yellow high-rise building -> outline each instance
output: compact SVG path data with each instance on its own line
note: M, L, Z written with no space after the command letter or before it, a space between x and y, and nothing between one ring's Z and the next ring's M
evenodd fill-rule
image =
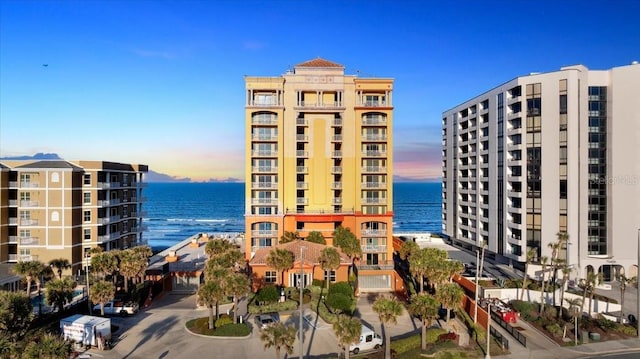
M395 289L392 237L393 205L392 180L392 134L393 112L392 100L393 78L360 78L355 75L345 75L344 66L319 58L299 64L279 77L245 77L246 101L245 110L246 132L246 202L245 207L246 253L255 279L262 283L280 283L273 269L265 265L265 254L278 245L281 237L286 232L297 232L303 240L312 232L320 232L331 246L334 230L340 226L350 229L361 242L362 258L356 259L360 291ZM306 286L314 279L324 279L314 268L319 264L314 250L302 255L304 278L299 277L299 252L293 269L284 274L284 286L293 286L301 280ZM330 277L336 281L346 280L346 271L338 271Z

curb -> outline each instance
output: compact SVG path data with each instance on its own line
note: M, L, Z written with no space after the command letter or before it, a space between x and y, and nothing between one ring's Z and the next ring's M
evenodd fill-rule
M243 337L238 336L230 337L224 336L204 335L196 333L193 332L186 327L186 321L183 326L186 332L194 336L196 336L204 338L214 339L231 340L244 340L252 337L253 333L252 331L246 336L241 336Z

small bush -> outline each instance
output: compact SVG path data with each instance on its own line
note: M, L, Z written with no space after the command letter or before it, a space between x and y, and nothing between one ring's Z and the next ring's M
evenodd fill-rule
M414 335L404 338L392 341L391 344L391 349L397 353L395 354L401 354L417 348L420 348L421 344L421 336L419 333L418 335ZM438 338L442 334L447 332L443 329L439 328L431 328L427 330L427 339L426 337L427 344L431 344L436 343Z
M324 287L325 285L325 280L313 279L312 284L314 286L320 287Z
M606 331L609 330L616 328L617 324L616 322L609 320L603 316L598 314L598 318L596 320L596 325L602 329Z
M291 300L287 300L284 302L275 302L261 305L257 305L253 303L248 306L249 313L254 314L258 314L272 312L278 312L282 311L293 310L298 307L298 302Z
M220 318L216 320L215 325L216 328L219 328L229 324L233 324L233 319L228 316L221 316Z
M627 325L617 325L614 329L614 331L633 337L637 335L637 328L633 326Z
M563 332L563 330L558 323L554 323L545 327L546 330L553 335L557 337L558 337L562 336Z
M354 297L353 296L354 291L350 284L346 282L339 282L329 286L329 295L336 293L340 293L350 298Z
M439 335L437 339L437 342L451 341L455 341L458 339L458 335L456 333L452 332L447 332L449 333L444 333Z
M349 297L341 293L330 293L326 299L326 304L332 312L337 313L344 313L349 312L351 307L352 301L351 297Z
M278 301L280 297L280 294L278 290L275 286L270 285L262 288L256 295L255 299L258 305L260 305L268 303L272 303Z
M252 332L249 326L245 324L235 323L237 324L231 323L217 328L213 334L215 336L241 337L247 336Z

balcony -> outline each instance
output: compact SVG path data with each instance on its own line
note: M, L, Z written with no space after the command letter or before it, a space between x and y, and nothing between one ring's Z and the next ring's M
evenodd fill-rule
M278 199L276 198L252 198L251 200L251 204L254 205L278 205Z
M280 106L276 97L274 96L270 98L258 98L250 100L248 106L253 107L275 107Z
M332 182L331 187L331 189L341 189L342 187L342 182Z
M278 139L278 135L276 134L253 134L251 138L253 142L254 141L277 141Z
M9 184L9 188L14 189L18 188L18 182L16 181L10 181Z
M39 222L37 219L21 219L20 221L20 225L23 226L37 226Z
M20 245L28 246L31 245L38 245L40 244L39 239L38 237L20 237L19 239Z
M362 156L365 157L385 157L387 156L387 152L378 150L379 151L374 150L371 150L367 151L362 151Z
M255 173L277 173L278 169L278 167L274 166L255 166L257 167L252 167L252 172Z
M358 105L364 107L389 107L390 105L387 101L383 100L373 100L369 101L360 101Z
M258 237L262 238L266 237L268 238L273 237L277 237L278 235L278 231L276 230L252 230L251 232L251 236L254 237Z
M343 136L341 135L334 135L331 137L331 141L334 142L339 142L343 141Z
M304 166L297 166L296 169L296 173L300 174L307 173L308 171L308 167Z
M507 101L508 104L511 104L522 101L521 100L521 96L519 95L515 96L508 96Z
M278 155L278 151L272 150L255 150L251 152L251 156L254 157L277 157Z
M308 198L301 197L297 197L299 198L296 198L296 204L299 205L308 205Z
M357 268L360 270L390 270L394 269L394 264L392 260L387 260L389 261L380 261L376 263L374 262L370 263L366 263L358 265Z
M344 108L344 104L343 103L339 101L329 102L324 102L318 103L320 102L299 101L296 106L296 107L313 110L314 109L339 109Z
M386 237L387 233L387 230L385 229L362 229L361 232L362 236L381 237Z
M338 166L334 166L331 168L331 172L334 173L342 173L343 171L342 172L342 167Z
M386 188L386 182L363 182L362 184L361 182L361 187L367 189L382 189Z
M252 125L277 125L278 123L276 116L257 116L253 118L252 119Z
M297 150L296 153L296 157L301 158L305 158L309 156L308 153L308 151L302 150Z
M342 203L342 198L338 197L334 197L333 199L332 197L332 205L341 205Z
M342 118L334 118L332 122L332 126L336 126L338 127L343 125L343 122Z
M296 137L296 141L301 142L307 142L308 140L308 136L303 134L297 134Z
M366 198L361 198L361 202L364 204L369 205L385 205L387 202L386 198L370 198L364 197Z
M305 126L308 125L308 120L307 120L304 118L297 118L296 121L296 125L301 125Z
M296 185L296 189L308 189L308 183L306 182L297 182Z
M332 153L332 157L335 158L341 158L342 156L342 151L333 151Z
M18 237L16 236L9 236L9 242L7 243L12 244L17 244L18 242Z
M507 115L507 119L510 120L511 120L523 117L522 116L522 114L519 110L519 112L509 112Z
M18 205L18 200L9 200L9 206L13 207L17 207Z
M20 182L20 188L37 188L39 187L39 183L35 182L30 182L31 181L27 182Z
M265 248L272 248L272 246L264 245L256 245L251 247L251 252L254 253L259 250Z
M361 246L363 252L366 253L373 253L382 252L386 253L387 249L387 245L380 245L366 244Z
M387 172L386 167L380 166L364 166L366 167L362 167L362 172L365 173L385 173Z
M10 217L9 220L9 225L17 225L18 223L18 219L14 217Z
M362 125L382 125L387 124L387 120L385 116L379 116L375 117L368 117L362 118Z
M362 136L362 141L386 141L387 139L387 135L385 134L366 134Z
M109 233L111 234L107 234L98 236L98 242L102 243L111 241L116 239L120 237L120 234L116 233Z

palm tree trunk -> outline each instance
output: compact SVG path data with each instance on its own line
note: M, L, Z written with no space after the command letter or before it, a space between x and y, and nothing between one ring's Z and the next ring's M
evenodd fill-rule
M26 280L27 282L27 286L26 291L27 297L30 297L31 292L30 291L31 286L32 282L32 281L28 276Z
M450 308L447 308L447 316L445 321L448 323L450 316Z
M345 359L349 359L350 353L349 349L349 345L348 345L346 346L345 347Z
M520 294L520 301L523 301L524 295L524 291L527 286L526 281L527 283L527 280L528 262L525 266L525 270L522 287L522 290Z
M384 330L385 334L385 359L391 359L390 336L387 330L386 331L386 326L383 325Z
M422 350L426 350L426 326L427 324L425 320L423 318L422 322L421 335L422 336L421 341L421 348Z
M424 291L424 287L423 289L424 283L424 277L421 273L420 275L418 275L420 291L420 293L423 293Z
M593 292L593 291L590 293L589 300L589 306L588 310L589 308L588 314L589 312L589 316L591 319L592 309Z
M585 286L585 288L583 292L582 300L581 305L581 313L585 312L584 311L584 306L587 293L587 286Z
M208 304L209 318L209 324L208 322L209 329L214 329L214 328L213 306L209 305Z
M623 321L623 313L622 309L624 304L624 291L622 287L621 288L621 299L620 303L621 307L620 322L622 325Z
M280 359L280 347L278 346L276 346L276 359Z
M237 323L237 318L238 306L238 302L237 297L238 296L234 295L234 305L233 316L234 324Z
M217 299L215 304L216 310L215 315L216 321L219 317L219 302Z

